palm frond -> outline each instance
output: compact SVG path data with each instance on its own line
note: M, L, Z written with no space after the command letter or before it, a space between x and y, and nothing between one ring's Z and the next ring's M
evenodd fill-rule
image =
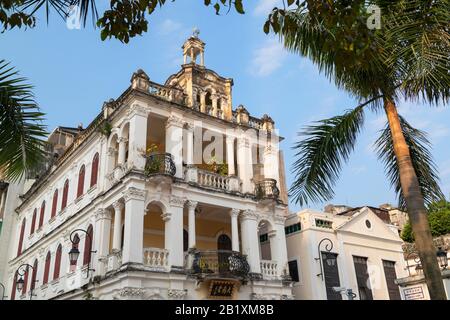
M399 116L404 137L409 148L412 163L415 171L418 178L420 189L426 205L445 198L439 186L439 179L436 167L430 149L431 145L427 137L425 132L414 128L401 116ZM394 151L390 128L388 125L382 130L380 136L375 143L375 147L378 157L383 163L385 167L385 171L389 179L391 184L394 188L398 198L400 208L406 209L406 203L401 190L399 167L398 167Z
M315 124L307 127L298 135L305 136L305 138L297 142L292 149L298 150L295 156L298 159L293 163L292 172L295 173L295 181L290 189L290 194L295 200L295 202L303 206L311 201L315 202L328 200L332 198L334 194L333 188L340 172L343 162L347 162L350 154L354 147L357 136L360 131L364 121L364 106L360 106L347 112L343 115L319 121Z
M18 180L24 175L33 170L41 165L45 154L45 144L42 138L46 136L46 127L42 124L44 115L39 109L35 101L31 89L33 87L26 83L24 78L18 77L18 73L12 68L4 60L0 60L0 172L5 179L12 181Z

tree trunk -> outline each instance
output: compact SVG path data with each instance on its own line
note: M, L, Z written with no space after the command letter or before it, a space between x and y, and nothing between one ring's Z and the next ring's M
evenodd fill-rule
M431 300L447 300L441 273L438 262L429 224L427 211L425 207L418 180L411 159L408 145L406 143L401 127L399 118L395 104L389 100L384 100L384 107L388 120L398 167L399 167L400 180L402 192L406 202L408 214L414 235L416 247L420 258Z

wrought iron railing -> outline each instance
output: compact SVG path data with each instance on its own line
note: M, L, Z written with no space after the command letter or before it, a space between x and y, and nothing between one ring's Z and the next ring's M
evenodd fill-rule
M145 168L145 174L149 176L152 175L156 175L160 174L165 175L174 176L176 172L176 168L175 164L173 160L173 156L169 153L154 153L147 156Z
M200 276L214 276L218 275L228 277L240 277L244 278L248 275L250 268L245 256L238 252L227 250L209 250L205 251L196 251L188 254L192 260L192 264L190 268L191 273Z
M257 199L278 199L280 194L280 192L277 186L277 181L274 179L269 179L267 178L255 183L255 195Z

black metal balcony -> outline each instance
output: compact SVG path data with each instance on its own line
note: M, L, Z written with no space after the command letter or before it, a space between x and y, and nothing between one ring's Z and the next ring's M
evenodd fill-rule
M278 199L280 194L280 192L277 186L277 181L274 179L269 179L267 178L255 183L255 195L257 199Z
M210 276L213 277L217 276L224 277L231 277L246 278L250 270L249 265L245 256L238 252L226 250L210 250L206 251L196 251L189 254L192 260L191 273L201 277L206 277Z
M176 168L175 164L173 160L173 156L169 153L153 153L146 157L145 173L147 176L158 175L162 175L175 176Z

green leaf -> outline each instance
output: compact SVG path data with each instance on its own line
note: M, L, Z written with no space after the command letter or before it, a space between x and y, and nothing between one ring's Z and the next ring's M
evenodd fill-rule
M243 7L243 5L242 0L235 0L235 3L234 1L236 11L241 14L245 14Z

